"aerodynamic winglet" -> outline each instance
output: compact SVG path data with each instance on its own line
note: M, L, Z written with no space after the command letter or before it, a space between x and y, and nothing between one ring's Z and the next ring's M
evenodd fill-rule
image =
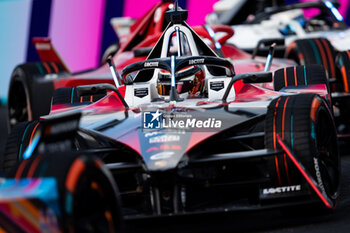
M50 38L45 38L37 37L32 39L33 42L37 52L42 62L53 62L59 64L63 67L65 71L71 73L70 69L68 67L63 60L52 44Z

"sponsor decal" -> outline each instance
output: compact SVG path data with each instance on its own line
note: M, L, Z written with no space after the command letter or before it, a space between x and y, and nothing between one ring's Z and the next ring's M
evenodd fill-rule
M210 89L214 91L219 91L223 89L224 89L224 81L220 81L216 82L210 82Z
M144 67L158 67L159 63L160 62L145 62L144 65Z
M147 151L147 153L153 151L158 151L159 150L158 147L149 147L151 148L147 149L146 153Z
M153 155L149 158L152 160L159 160L168 159L175 153L171 151L164 151L166 152L161 152Z
M148 95L148 88L136 88L138 89L134 89L134 96L141 98L142 98Z
M168 162L165 160L158 160L160 161L155 161L154 165L157 167L163 167L167 166Z
M58 75L59 74L53 73L49 74L47 74L44 76L44 80L52 80L57 79Z
M318 159L316 158L314 158L314 166L316 174L317 181L318 185L321 190L323 194L327 194L326 193L323 183L320 170L319 168Z
M45 151L49 153L53 153L66 151L70 151L72 147L72 143L71 140L65 140L63 141L57 141L53 143L48 143L44 145L42 144L39 148L40 151L44 149L42 148L45 147Z
M159 135L161 136L156 136L149 139L149 143L163 143L172 142L176 142L180 140L180 136L178 135Z
M205 59L192 59L194 60L189 60L189 65L199 64L203 64Z
M155 12L154 17L154 22L157 23L160 19L162 15L162 11L160 6Z
M269 195L286 193L291 192L296 192L301 191L301 185L292 185L292 186L274 187L268 188L264 188L262 192L263 195Z
M69 132L77 128L79 123L79 122L75 120L73 121L68 121L61 123L53 124L53 125L46 128L44 133L46 134L44 135L54 135L62 133Z
M148 148L146 152L148 153L153 151L164 150L180 150L183 148L179 145L170 145L164 144L166 145L160 145L160 147L155 147L157 146L150 147L149 150Z
M155 136L161 133L157 131L153 131L155 132L149 132L145 133L145 137L147 138L148 137Z
M48 43L39 43L35 44L36 49L39 50L50 50L51 49L51 45Z
M151 137L156 136L164 133L157 131L152 131L150 132L145 132L144 137L149 138L147 137ZM177 131L172 131L172 132L177 134L178 135L185 135L186 132L183 130L175 130Z

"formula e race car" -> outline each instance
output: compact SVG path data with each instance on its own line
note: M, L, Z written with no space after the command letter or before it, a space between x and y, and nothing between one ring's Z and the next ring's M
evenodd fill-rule
M37 121L19 124L14 127L9 137L1 167L6 176L0 184L0 226L12 232L22 231L39 232L49 229L53 231L86 232L116 232L120 230L123 219L181 215L199 213L264 209L283 206L310 205L316 208L334 208L339 194L340 161L337 146L337 136L326 83L321 77L325 77L326 71L320 65L291 67L297 80L306 80L303 86L287 82L282 84L284 68L275 72L274 82L279 91L269 90L257 84L272 81L272 72L253 72L236 74L235 68L229 60L220 57L186 24L187 12L176 8L165 13L170 22L146 60L127 65L119 75L111 59L107 61L116 80L115 85L100 84L58 88L53 95L51 113Z
M41 59L41 62L21 64L14 69L10 83L8 95L8 110L9 128L12 128L16 123L31 120L37 120L40 116L48 114L50 110L50 102L54 90L63 87L71 87L82 85L104 83L114 84L112 76L109 71L108 65L103 64L96 69L86 71L72 74L66 64L62 60L48 38L34 38L33 41ZM128 34L118 32L120 42L118 46L114 44L103 54L104 59L113 54L113 59L119 73L126 65L145 59L161 35L168 23L163 16L165 11L175 6L168 1L164 1L157 4L141 18L134 23L131 27L126 30ZM228 26L218 26L206 27L198 26L193 29L209 43L214 50L222 56L230 58L233 60L243 60L239 62L246 65L239 65L235 68L237 73L244 72L247 66L251 66L254 71L264 71L266 58L257 57L253 60L250 55L232 45L228 45L225 41L233 35L233 30ZM272 63L271 70L275 70L282 67L296 64L292 61L275 59ZM215 31L225 35L218 40L215 40ZM120 28L118 25L113 28Z
M285 39L286 45L298 39L313 38L327 38L337 50L341 51L350 49L349 40L350 32L340 13L331 1L315 1L313 2L298 3L289 5L270 7L255 15L246 15L246 19L243 23L234 25L233 27L238 36L232 37L229 41L234 44L243 49L252 51L261 39L281 38ZM225 17L229 12L234 17L231 12L237 12L236 6L224 13L211 13L217 16L215 17L208 15L206 20L210 24L232 25L232 21L229 17ZM338 8L339 3L335 4ZM245 38L251 38L248 40Z
M254 54L251 56L260 55L264 55L268 53L270 44L275 43L277 44L274 55L277 57L284 57L295 61L300 65L321 64L327 69L333 99L333 103L336 108L335 112L342 120L342 126L338 128L339 132L344 135L349 134L349 120L350 116L347 110L349 107L349 97L350 53L346 50L350 49L349 45L350 31L336 7L340 4L329 1L318 1L316 2L307 2L268 8L254 16L246 16L246 20L244 23L232 26L236 35L230 38L226 43L232 43L244 51ZM225 12L212 13L207 19L210 23L215 23L230 24L235 19L236 13L240 12L236 8L240 6L235 5L232 9ZM242 6L248 1L240 1Z

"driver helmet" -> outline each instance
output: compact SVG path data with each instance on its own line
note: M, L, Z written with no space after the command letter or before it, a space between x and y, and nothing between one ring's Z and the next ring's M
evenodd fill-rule
M198 96L202 94L205 82L205 73L203 69L199 66L193 66L183 69L176 74L176 89L178 94L182 94L187 93L192 97ZM169 72L164 70L160 70L158 77L157 86L158 94L162 96L166 96L170 95L171 83L171 77Z

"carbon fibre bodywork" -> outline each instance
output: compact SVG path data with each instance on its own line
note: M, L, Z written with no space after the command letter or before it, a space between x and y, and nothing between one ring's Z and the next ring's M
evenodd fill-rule
M236 96L236 100L226 103L218 101L203 102L194 100L192 106L187 102L178 102L175 106L165 102L125 111L116 109L123 109L119 101L119 107L102 109L98 107L99 102L86 107L80 121L80 128L75 144L80 153L89 153L100 156L113 174L121 193L126 218L137 218L222 211L251 210L318 202L319 199L305 181L285 187L277 187L271 179L271 173L276 171L269 168L276 156L283 156L284 152L280 150L266 149L264 141L265 134L264 129L266 111L270 101L281 94L249 84L244 84L243 88ZM159 109L164 114L186 114L196 118L214 118L223 122L221 129L170 129L154 130L144 129L142 113ZM99 101L101 102L118 103L116 96L112 94ZM247 93L260 92L259 96L251 96L251 100L243 98Z

